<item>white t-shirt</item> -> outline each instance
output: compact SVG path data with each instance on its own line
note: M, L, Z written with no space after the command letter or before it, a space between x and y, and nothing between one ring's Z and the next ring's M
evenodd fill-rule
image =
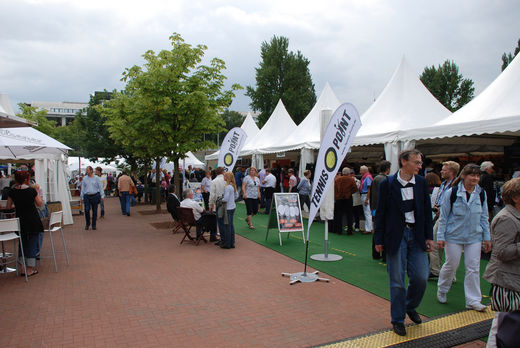
M191 208L193 211L194 216L195 220L199 220L203 211L203 209L198 202L194 201L193 199L187 198L181 202L180 206L186 208Z

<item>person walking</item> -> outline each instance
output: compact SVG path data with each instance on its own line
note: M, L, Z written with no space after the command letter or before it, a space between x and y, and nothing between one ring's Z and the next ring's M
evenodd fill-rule
M88 230L90 226L92 226L92 230L96 230L97 212L98 204L103 201L105 196L101 181L97 176L94 176L93 169L90 165L86 169L87 175L83 177L83 179L81 182L81 188L80 192L81 198L84 202L85 214L86 225L85 226L85 230ZM90 215L90 211L92 208L92 221Z
M311 171L309 170L305 170L303 174L305 175L303 176L298 184L297 189L299 194L301 210L303 211L304 204L306 204L310 212L310 204L311 186L310 179L311 175Z
M494 170L494 166L493 162L489 161L485 161L481 163L480 168L481 173L479 185L485 190L487 198L488 215L491 220L493 216L493 209L495 205L496 193L494 182L493 174Z
M259 181L258 177L256 177L256 167L249 167L249 174L243 180L242 185L242 189L243 195L246 205L247 214L246 221L250 229L255 229L252 223L252 217L258 213L258 200L260 196Z
M353 207L352 211L353 213L354 227L354 231L356 232L360 232L360 218L363 214L363 207L360 192L359 194L360 183L359 179L356 178L354 169L351 169L350 172L351 177L353 178L355 182L358 189L357 191L353 193L352 197L353 201Z
M214 169L216 177L212 181L210 187L210 191L209 202L211 211L215 211L220 207L217 207L217 201L220 201L223 195L225 186L224 173L224 167L218 167ZM217 223L221 239L225 230L224 219L217 216ZM216 232L213 228L210 235L210 242L217 242L218 246L219 242L217 239Z
M102 174L102 168L98 166L97 168L96 166L95 173L96 175L100 180L102 184L103 190L106 194L107 184L107 176ZM103 219L105 215L104 202L104 200L101 200L100 203L100 219Z
M404 322L406 315L416 324L423 322L416 310L420 303L426 290L429 268L426 252L431 251L433 247L432 216L431 205L427 182L423 177L417 175L422 166L422 154L416 149L400 152L399 157L399 171L395 174L389 176L380 183L379 190L378 205L376 211L375 247L377 252L386 251L387 269L389 277L390 292L391 322L395 333L401 336L406 336ZM408 274L409 282L407 288L405 282L405 273Z
M220 247L226 249L235 248L235 241L234 218L234 214L236 207L235 201L238 197L238 194L233 173L227 171L224 175L226 185L225 187L222 201L225 203L225 215L224 219L225 229L225 234L223 240L220 245Z
M444 196L440 211L437 234L437 247L445 250L446 260L440 271L438 282L437 300L441 303L447 303L447 294L451 287L454 275L459 265L461 255L464 250L465 269L466 273L464 283L466 308L483 312L487 307L481 303L482 297L480 287L480 257L483 243L485 253L490 253L491 247L487 205L483 189L478 185L480 178L480 166L470 163L464 167L459 177L454 181L453 186Z
M491 224L491 238L493 249L490 260L487 266L483 277L491 283L491 308L495 313L487 343L487 348L497 347L497 337L505 347L507 337L511 338L516 336L516 344L514 345L510 342L510 346L519 346L518 330L507 330L507 326L499 327L499 321L504 322L504 318L512 315L518 317L520 313L520 252L519 248L520 234L520 178L515 178L505 183L502 188L502 196L505 206L494 218Z
M355 181L350 174L350 168L346 167L342 169L342 174L336 177L334 181L334 197L335 201L334 208L334 216L332 232L338 234L342 234L343 226L343 218L346 213L347 216L347 235L353 235L353 218L352 211L353 207L352 198L352 194L358 191L358 189Z
M276 178L273 174L271 169L267 168L266 171L266 175L264 179L265 191L266 206L265 207L264 214L269 214L270 212L272 199L276 186L276 182L277 184Z
M368 234L372 233L372 218L370 206L369 195L368 196L369 191L369 187L371 186L373 179L369 171L368 167L364 165L360 167L360 173L362 177L360 181L360 189L361 198L363 209L365 224L364 234Z
M370 203L371 214L373 218L373 225L375 225L375 216L377 207L379 191L379 186L382 181L387 178L390 172L391 166L391 162L384 160L380 162L379 169L379 173L374 179L372 183L369 187L368 195ZM372 255L373 259L381 259L386 263L386 256L385 252L379 253L375 251L375 242L373 236L372 241Z
M209 210L209 199L212 179L211 178L211 171L207 170L209 171L206 171L206 176L202 179L201 183L202 195L204 203L205 208L208 212Z
M119 195L122 215L130 216L130 192L133 187L136 188L131 178L124 171L119 178L117 184Z
M446 193L451 187L460 170L460 166L457 162L451 161L442 162L441 177L444 180L438 190L431 195L433 205L432 209L434 214L433 218L434 224L433 231L434 241L437 241L438 220L440 212L441 203ZM437 279L439 275L442 265L442 257L443 249L440 249L435 246L433 250L428 254L430 262L430 272L429 279Z

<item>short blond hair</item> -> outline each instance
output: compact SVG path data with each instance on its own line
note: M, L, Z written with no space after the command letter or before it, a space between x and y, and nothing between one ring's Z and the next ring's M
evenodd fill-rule
M502 198L505 204L507 204L514 205L515 203L513 199L517 197L520 197L520 178L515 178L506 182L502 187Z
M447 166L448 169L451 170L455 178L458 174L460 169L460 165L457 162L453 161L446 161L442 163L443 166Z

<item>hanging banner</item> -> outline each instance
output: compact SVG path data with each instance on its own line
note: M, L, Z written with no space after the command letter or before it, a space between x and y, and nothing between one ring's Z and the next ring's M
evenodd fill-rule
M224 167L226 171L232 171L237 160L239 156L241 150L246 141L247 135L243 129L239 127L235 127L229 131L224 139L220 149L218 161L218 167Z
M352 143L361 126L361 119L354 105L348 103L344 103L335 110L325 131L317 158L312 191L311 196L311 203L308 221L307 240L309 239L309 234L312 223L317 212L330 187L333 183L337 172L342 163L344 158L349 151Z

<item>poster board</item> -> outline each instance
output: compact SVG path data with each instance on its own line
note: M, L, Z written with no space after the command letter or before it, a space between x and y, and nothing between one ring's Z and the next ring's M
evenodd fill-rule
M282 233L298 232L301 231L303 241L305 244L305 239L302 214L301 211L301 207L298 193L274 193L273 198L271 202L271 206L266 235L266 240L267 240L269 229L277 226L279 236L280 246L282 246Z

